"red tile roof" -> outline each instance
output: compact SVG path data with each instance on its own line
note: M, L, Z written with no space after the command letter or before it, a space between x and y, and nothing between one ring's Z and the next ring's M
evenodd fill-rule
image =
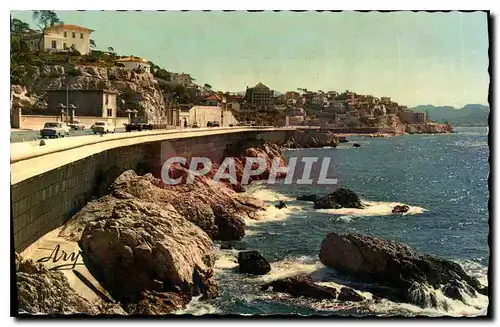
M70 29L84 30L86 31L93 32L94 30L84 27L76 25L68 24L60 24L47 28L50 29L51 29L59 27Z

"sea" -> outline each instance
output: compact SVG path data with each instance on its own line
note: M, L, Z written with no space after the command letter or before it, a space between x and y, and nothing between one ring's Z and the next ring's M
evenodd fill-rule
M341 144L336 148L285 150L286 157L299 156L327 156L332 158L330 165L339 181L337 185L307 185L285 184L282 180L272 185L263 182L252 183L246 191L269 204L261 221L248 220L245 237L236 245L241 248L259 250L271 264L273 270L265 276L251 276L239 274L237 268L237 249L223 250L218 247L215 275L221 294L217 299L206 301L195 298L186 309L178 312L196 315L208 314L269 315L406 316L472 316L485 315L488 307L488 296L469 297L463 302L447 298L438 291L431 290L438 300L438 307L421 307L404 303L366 301L359 303L294 298L289 295L260 290L260 285L278 278L300 274L308 274L320 284L338 288L344 285L356 289L362 284L321 264L318 256L322 240L330 232L357 232L403 242L420 252L433 254L458 262L467 273L478 278L483 285L488 285L489 235L488 187L489 165L488 128L456 128L456 133L437 135L408 135L384 138L349 137L350 142ZM299 194L326 194L341 186L354 190L368 207L364 209L332 209L314 210L312 203L295 200ZM406 204L411 207L408 213L394 216L391 211L395 204ZM279 201L284 201L287 207L280 210L273 206ZM359 143L361 147L353 148L352 143ZM369 299L372 294L361 292Z

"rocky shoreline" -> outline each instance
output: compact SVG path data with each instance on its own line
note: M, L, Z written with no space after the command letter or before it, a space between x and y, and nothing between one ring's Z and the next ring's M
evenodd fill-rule
M110 295L112 301L91 302L73 289L64 275L16 255L17 282L20 312L34 314L140 314L157 315L168 314L184 308L197 295L203 300L216 298L220 291L214 276L216 253L214 242L239 240L245 236L245 219L259 220L266 207L264 203L247 195L242 184L212 183L212 178L219 167L215 164L211 172L204 176L197 176L192 184L167 185L151 174L139 175L130 170L122 173L107 190L107 194L88 203L65 224L59 234L59 238L78 243L85 265L96 280ZM445 296L461 301L467 296L487 295L489 290L467 274L456 263L428 255L418 254L405 245L375 237L357 234L340 235L334 232L326 236L322 243L319 258L324 265L371 285L367 289L375 299L383 298L398 302L412 303L424 307L436 307L438 301L425 291L429 288L442 291ZM294 297L306 297L336 301L359 302L371 300L350 287L333 288L322 285L308 276L300 275L275 280L261 285L261 291L286 293ZM237 178L240 182L247 157L260 157L265 159L267 166L263 174L254 177L255 180L268 178L273 159L279 158L281 165L286 164L280 148L277 144L254 140L237 144L224 155L237 157ZM311 195L299 196L299 200L312 201L316 209L333 208L363 208L363 204L355 193L348 189L340 188L325 196ZM271 267L257 250L238 252L239 273L261 275L269 273ZM335 146L339 143L330 134L322 138L300 137L288 140L282 147L305 146ZM170 177L186 179L188 175L187 165L173 165L169 172ZM405 208L395 208L395 213L403 213Z

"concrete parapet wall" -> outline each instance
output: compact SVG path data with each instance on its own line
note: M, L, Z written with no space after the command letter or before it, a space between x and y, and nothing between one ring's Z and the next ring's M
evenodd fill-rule
M98 141L93 139L86 144L82 139L74 142L84 142L77 147L70 147L66 144L58 151L46 150L47 153L32 157L25 157L11 164L11 186L12 220L14 233L15 251L21 251L48 232L59 227L94 197L104 193L119 174L126 170L149 171L160 177L161 167L168 156L180 156L184 157L205 156L217 162L221 160L225 149L243 139L258 138L276 142L283 142L286 136L294 131L246 129L240 131L233 129L225 132L221 130L212 130L208 132L188 133L137 133L135 138L129 134L127 138ZM36 143L24 146L37 147Z

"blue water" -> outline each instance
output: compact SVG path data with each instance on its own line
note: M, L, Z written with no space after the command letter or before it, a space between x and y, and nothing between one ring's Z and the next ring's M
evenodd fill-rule
M248 234L241 242L242 246L258 250L272 263L273 269L271 276L251 277L240 275L231 268L237 251L222 251L218 254L226 265L215 272L223 296L208 304L218 313L249 314L366 314L367 308L333 308L327 303L319 303L261 292L258 287L265 281L304 270L321 275L318 280L329 279L348 284L350 280L349 276L340 276L319 263L318 257L321 241L330 232L358 232L400 241L421 252L437 254L463 264L467 272L483 278L487 271L489 251L488 244L488 196L489 152L486 128L457 128L457 134L437 135L409 135L387 138L350 137L350 142L333 149L305 149L286 152L286 156L331 156L332 160L330 168L338 178L339 184L353 190L365 201L380 203L400 202L426 210L420 213L405 215L349 215L315 211L311 204L293 200L298 194L324 194L336 188L330 185L286 185L281 182L275 185L257 184L250 186L249 191L272 203L278 199L284 199L288 206L285 212L270 211L270 220L247 226ZM404 309L394 305L391 313L408 314ZM353 141L361 144L361 148L351 148ZM274 220L273 212L282 216ZM378 309L371 308L367 311L377 313Z

